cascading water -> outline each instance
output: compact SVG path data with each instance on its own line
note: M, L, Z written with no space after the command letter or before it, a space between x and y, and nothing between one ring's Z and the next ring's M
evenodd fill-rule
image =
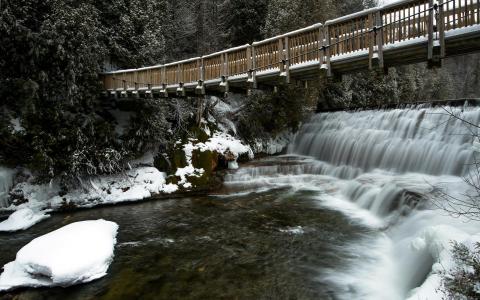
M429 109L399 109L388 111L365 111L353 113L341 112L326 114L318 114L302 128L291 147L290 152L311 156L333 165L360 168L364 173L376 168L402 173L407 172L414 172L437 175L462 175L466 172L467 164L472 159L472 133L462 120L449 117L443 108ZM479 124L480 116L478 109L466 107L463 112L458 108L452 110L456 114L461 114L461 118L474 124ZM358 171L349 174L356 174Z
M477 134L477 128L460 120L465 120L472 124L480 124L480 108L470 106L441 108L413 107L404 109L348 112L320 113L304 124L289 147L289 155L267 159L260 163L240 169L226 178L226 185L245 193L279 187L312 192L317 205L342 212L352 220L372 230L362 240L351 243L352 258L348 260L347 265L322 272L317 280L335 286L334 299L438 299L442 296L435 289L440 285L440 274L445 265L452 240L463 241L478 235L480 227L478 222L453 217L435 207L451 196L457 199L465 199L472 189L464 181L462 177L470 173L469 167L474 157L473 135ZM451 111L456 117L449 116L446 111Z

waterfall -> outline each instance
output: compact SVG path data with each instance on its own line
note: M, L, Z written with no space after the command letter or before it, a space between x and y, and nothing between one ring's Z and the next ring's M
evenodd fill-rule
M466 105L462 107L436 107L414 106L403 109L323 113L317 114L302 126L289 147L288 156L265 159L259 163L244 167L226 177L226 185L243 193L258 192L277 187L313 192L319 206L341 211L354 222L359 222L375 232L352 245L352 256L360 257L345 269L322 273L320 280L336 286L335 299L438 299L442 297L435 290L440 283L439 273L444 265L448 265L452 239L461 242L473 237L480 239L480 223L460 218L455 218L439 209L434 204L444 202L448 196L465 201L466 194L476 195L474 190L462 178L470 173L469 167L475 157L474 136L479 132L475 124L480 124L480 108Z
M413 172L436 175L464 175L467 170L467 165L472 159L473 154L472 145L472 130L477 130L456 118L452 118L446 115L446 110L442 108L411 108L382 111L341 112L318 114L305 124L297 135L293 144L290 148L290 152L314 157L319 160L337 166L343 166L353 172L345 172L345 176L352 178L358 175L358 168L363 172L367 172L377 168L401 173ZM459 117L473 124L479 124L480 118L480 110L475 107L446 108Z
M15 171L7 168L0 167L0 208L9 206L8 199L8 193L11 188L13 184L13 180L15 173Z

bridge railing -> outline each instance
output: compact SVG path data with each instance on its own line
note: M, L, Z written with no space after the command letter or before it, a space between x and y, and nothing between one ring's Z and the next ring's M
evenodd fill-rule
M226 69L223 75L230 76L236 76L240 75L247 74L251 68L251 52L250 45L246 45L234 48L229 50L224 54L225 56Z
M323 25L319 23L308 27L288 33L284 35L284 43L286 54L286 58L289 67L299 64L302 64L319 60L319 52L321 49L323 42Z
M280 38L277 37L253 43L252 48L253 63L252 68L258 73L275 69L279 68L279 65L282 60L280 59L280 55L283 50L279 48L279 39Z
M470 26L480 24L480 2L477 0L444 0L444 3L441 7L441 18L443 19L443 23L446 30L456 29Z
M328 21L325 24L327 40L327 44L330 45L330 56L338 56L354 52L368 49L370 45L370 32L374 25L373 19L378 10L376 9L362 11L350 17L351 18L343 17L334 20Z
M391 6L382 11L383 37L383 44L391 44L409 39L425 37L427 36L429 31L430 1L426 0L421 0L417 1L412 1Z
M318 64L327 71L331 71L331 61L354 56L368 55L370 68L374 62L383 67L383 47L393 48L395 44L416 39L421 42L428 41L428 60L434 56L434 46L439 43L442 58L444 54L445 31L480 24L480 0L442 0L438 2L431 0L405 0L363 11L328 21L323 25L317 24L278 36L254 43L195 58L163 65L130 70L126 70L104 73L102 79L106 90L127 90L150 89L158 87L165 89L166 86L191 84L206 82L225 82L229 79L248 77L248 81L255 82L257 75L279 74L288 78L290 69L311 64Z

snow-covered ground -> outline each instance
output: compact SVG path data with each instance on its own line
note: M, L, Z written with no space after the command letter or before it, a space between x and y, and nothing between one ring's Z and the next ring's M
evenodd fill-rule
M29 201L17 206L12 205L6 209L15 211L8 219L0 223L0 231L13 231L26 229L35 224L48 217L45 212L59 209L66 205L74 205L80 207L91 207L102 204L112 204L129 201L136 201L151 197L152 195L162 193L171 193L177 190L178 186L170 184L166 184L166 174L153 167L138 167L128 171L124 174L105 176L98 176L82 182L81 186L73 190L62 196L59 195L60 191L60 185L56 182L52 182L48 184L36 184L29 182L23 182L16 185L14 189L22 192L24 198Z
M61 188L57 181L53 181L47 184L36 184L28 181L17 184L13 191L18 191L26 201L18 206L11 205L3 210L15 211L8 219L0 223L0 231L11 231L24 230L48 217L46 212L60 209L65 206L90 207L103 204L113 204L130 201L136 201L151 197L156 194L171 194L180 188L187 189L193 188L188 178L201 176L205 170L193 167L192 154L194 150L204 151L211 150L225 155L227 153L233 156L233 160L228 163L231 168L237 167L236 160L242 153L248 153L249 157L253 159L253 153L251 149L240 141L227 133L222 132L208 133L212 136L204 144L192 139L183 147L188 165L186 167L177 169L176 174L180 179L179 184L167 184L166 180L167 174L160 171L153 166L154 153L146 153L143 157L133 161L129 164L132 168L123 174L104 176L99 176L83 180L80 187L70 191L64 195L60 196ZM4 189L6 194L12 185L9 180Z
M0 291L9 290L20 287L66 286L88 282L106 276L108 268L113 259L118 227L117 223L102 220L86 221L73 223L34 239L17 253L15 261L8 263L4 266L4 271L0 276Z

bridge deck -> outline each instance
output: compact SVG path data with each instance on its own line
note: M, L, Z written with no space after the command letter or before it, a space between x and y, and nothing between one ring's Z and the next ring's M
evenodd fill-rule
M278 36L254 43L195 58L162 65L103 73L101 77L106 90L115 95L128 93L167 96L171 94L184 95L188 92L203 94L209 91L228 91L229 87L254 88L260 83L275 85L282 83L288 83L292 80L307 80L316 78L320 75L330 76L334 73L342 74L364 69L380 68L425 61L438 64L445 57L474 52L480 50L480 0L445 0L441 3L437 3L432 0L404 0L395 3L359 12Z

